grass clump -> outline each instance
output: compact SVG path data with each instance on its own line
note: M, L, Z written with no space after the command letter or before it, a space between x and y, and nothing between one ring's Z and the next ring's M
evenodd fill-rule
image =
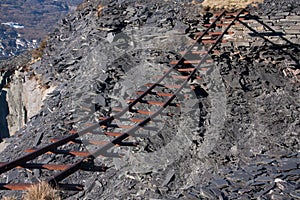
M53 189L49 184L45 182L41 182L41 183L34 185L28 189L28 191L24 194L23 199L24 200L61 200L61 199L57 191L58 190Z
M47 39L47 37L43 39L40 44L39 47L33 50L32 51L32 57L33 59L37 59L41 58L43 54L43 50L46 48L47 44L48 37Z
M4 197L0 200L18 200L14 197Z
M219 10L223 9L231 11L233 11L245 8L249 5L255 6L259 3L261 3L264 1L262 0L204 0L202 4L203 8L207 10Z

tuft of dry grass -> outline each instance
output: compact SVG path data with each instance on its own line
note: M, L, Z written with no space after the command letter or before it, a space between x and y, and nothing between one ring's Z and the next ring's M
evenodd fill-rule
M207 10L219 10L223 9L231 11L233 11L244 8L251 4L251 5L255 6L259 3L261 3L264 1L262 0L204 0L202 4L203 8Z
M14 197L4 197L0 200L18 200Z
M47 44L48 37L47 39L47 37L43 39L40 44L39 47L33 50L32 51L32 57L35 61L35 59L39 59L41 58L43 54L43 50L46 48Z
M31 187L24 195L23 200L61 200L61 199L57 191L51 187L48 183L44 182L42 182L38 184Z
M102 12L105 7L106 6L104 6L100 4L99 6L98 4L97 11L97 15L99 18L102 14Z

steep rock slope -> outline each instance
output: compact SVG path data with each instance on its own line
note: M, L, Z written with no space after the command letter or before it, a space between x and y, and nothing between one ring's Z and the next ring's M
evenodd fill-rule
M96 163L104 164L110 168L104 173L77 172L65 181L69 183L81 183L86 185L86 190L79 193L63 192L62 196L67 199L141 199L145 198L162 199L222 199L256 198L291 199L299 196L299 111L299 78L295 72L299 64L299 45L288 43L281 47L264 40L257 45L258 38L253 38L249 46L225 46L220 49L223 53L216 57L210 73L205 75L201 84L206 91L195 95L196 102L189 119L193 118L192 128L184 126L185 119L174 129L166 129L164 137L153 137L142 142L149 144L133 151L129 150L125 159L96 159ZM42 58L39 64L29 66L34 73L43 75L40 80L43 85L56 86L55 90L49 94L40 112L11 140L12 144L1 154L1 160L10 160L24 154L23 149L49 143L49 138L67 135L69 130L82 128L86 122L92 122L100 116L105 116L111 112L109 107L123 103L122 99L129 95L131 84L141 85L148 79L148 75L155 72L155 66L165 64L179 56L178 52L184 50L191 39L193 32L202 30L203 21L209 16L201 12L201 5L186 1L100 1L86 1L79 7L77 12L65 19L63 25L57 28L50 36ZM13 171L1 176L1 182L15 181L16 177L22 181L32 181L52 175L51 173L38 171L29 172L24 170L20 173ZM278 5L293 4L286 1L277 1L269 7L270 1L266 1L260 8L259 13L270 14L278 12ZM74 163L77 158L55 156L43 156L36 161L50 162L62 161ZM176 141L169 137L174 132L183 134L188 141ZM146 80L136 78L134 71L138 74L143 74ZM161 149L167 149L168 144L174 145L163 155ZM300 7L293 6L292 11ZM0 195L9 195L8 191ZM293 63L291 68L287 63ZM82 150L83 147L73 150Z

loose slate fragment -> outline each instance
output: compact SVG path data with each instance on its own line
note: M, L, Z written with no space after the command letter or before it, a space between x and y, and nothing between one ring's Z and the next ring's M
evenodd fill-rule
M94 102L98 105L103 106L107 105L106 104L106 101L102 94L98 94L95 98Z
M229 184L227 180L221 179L215 179L217 180L213 180L213 183L219 188L224 188L228 186Z
M175 171L174 170L170 170L167 175L164 181L161 186L163 187L166 186L174 179L175 175Z
M300 169L294 169L296 170L292 170L286 173L285 175L289 176L298 175L300 174Z
M293 160L285 162L284 162L280 168L281 171L289 171L295 169L297 169L297 163L292 161Z
M37 146L40 144L43 137L44 132L40 131L42 132L39 132L35 139L34 144L32 145Z
M256 199L265 194L275 187L275 183L272 183L270 186L266 187L261 191L255 194L254 197Z
M13 181L18 177L19 177L19 172L15 170L11 170L11 172L10 170L7 177L7 181L5 182L9 183Z
M210 188L210 191L217 197L219 197L216 199L223 199L222 194L219 189L215 188Z
M201 196L205 197L209 199L215 199L215 196L214 195L209 189L205 188L201 188L200 191Z
M268 176L260 176L256 178L255 181L258 182L269 182L273 180L272 177Z
M294 191L296 192L292 192L291 191L290 196L296 199L300 199L300 192L298 191L299 192Z

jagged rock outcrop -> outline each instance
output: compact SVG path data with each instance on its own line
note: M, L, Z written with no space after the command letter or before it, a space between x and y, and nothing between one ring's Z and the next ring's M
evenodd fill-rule
M29 121L31 117L35 116L39 112L43 105L43 101L45 98L47 93L53 91L54 87L46 86L42 85L40 80L38 76L33 73L29 73L22 68L24 67L20 67L15 69L4 72L1 77L1 110L2 108L1 117L1 138L6 138L14 134L23 127ZM32 65L35 66L39 64L38 62Z
M11 75L9 86L1 90L6 94L6 100L8 103L8 113L7 117L6 117L10 135L12 135L19 130L29 121L31 117L35 116L39 112L42 107L43 103L47 93L51 92L55 87L46 88L40 84L39 80L35 76L31 76L25 72L21 72L16 70L12 76Z

